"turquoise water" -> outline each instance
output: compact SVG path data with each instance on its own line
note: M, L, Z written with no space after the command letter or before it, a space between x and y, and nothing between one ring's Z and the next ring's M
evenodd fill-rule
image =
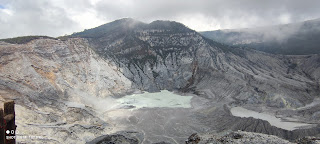
M190 101L191 103L192 96L182 96L166 90L161 90L161 92L151 93L145 92L141 94L134 94L123 97L119 99L117 99L117 102L121 103L122 105L133 106L137 109L145 107L150 108L159 107L178 108L176 107L186 108L190 108L191 106Z
M299 127L307 126L311 126L311 124L302 123L296 122L289 122L283 121L279 118L275 117L274 115L270 115L265 113L261 113L250 110L240 107L234 107L230 110L232 114L233 115L239 117L252 117L258 119L266 120L267 121L272 125L277 127L280 128L288 130L292 130L299 129Z

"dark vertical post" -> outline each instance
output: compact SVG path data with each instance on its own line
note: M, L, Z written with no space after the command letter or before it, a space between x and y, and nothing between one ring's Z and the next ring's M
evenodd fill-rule
M10 116L10 118L6 121L7 123L6 130L8 130L11 132L6 136L15 136L16 127L15 122L15 114L14 105L14 101L9 101L4 103L4 115L6 116ZM7 139L6 144L15 144L15 138L13 139L8 140Z
M3 110L1 107L0 109L0 142L1 144L5 144L5 131L4 116Z

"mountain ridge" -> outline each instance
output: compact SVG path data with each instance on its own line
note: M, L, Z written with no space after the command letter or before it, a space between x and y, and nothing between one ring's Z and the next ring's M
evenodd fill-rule
M219 42L240 47L247 47L266 52L270 53L290 55L297 55L318 54L320 51L317 45L319 45L317 37L319 36L320 32L319 25L320 27L320 19L316 19L312 20L302 22L280 25L261 27L254 28L234 29L219 30L213 31L209 31L199 32L203 35L209 38Z
M89 36L84 33L68 37L64 40L54 39L36 39L24 44L12 44L4 42L0 44L0 93L2 98L16 98L18 121L18 128L26 132L23 128L30 127L29 132L35 134L45 133L54 141L76 143L80 141L84 143L102 135L124 131L135 131L128 135L138 135L138 141L143 136L144 143L154 143L162 141L183 143L191 133L223 132L225 130L243 130L275 135L290 140L308 135L318 135L319 126L294 131L294 137L289 137L290 132L270 125L267 121L251 118L241 118L233 116L230 112L230 108L236 106L247 107L259 111L266 111L287 118L296 118L302 122L319 123L319 113L311 109L318 107L317 103L313 104L319 98L320 68L320 56L317 54L305 56L290 56L271 54L244 48L233 48L227 45L212 41L176 22L157 21L151 25L136 23L127 29L122 28L133 21L125 18L125 25L111 24L104 25L105 31L97 33L101 28L88 30ZM143 92L157 92L161 90L168 90L184 95L192 95L192 108L183 109L157 108L144 108L132 111L130 107L117 107L113 104L124 95ZM311 106L310 109L297 109Z

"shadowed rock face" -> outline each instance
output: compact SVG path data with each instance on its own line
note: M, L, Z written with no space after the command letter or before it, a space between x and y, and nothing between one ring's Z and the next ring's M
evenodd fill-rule
M319 133L317 128L304 131L288 132L271 126L267 122L250 118L244 119L230 115L228 106L246 106L263 109L264 108L280 114L284 110L293 110L310 103L319 96L320 68L320 55L298 56L288 56L268 54L252 50L237 48L232 49L225 45L206 39L196 32L176 22L164 21L156 21L149 24L145 24L131 19L123 19L72 35L64 40L46 39L36 39L24 44L11 44L0 41L0 94L2 98L16 98L17 106L17 124L21 131L26 133L31 132L48 137L44 142L65 142L69 143L88 142L94 138L103 135L109 140L110 133L126 130L133 130L143 134L144 138L138 142L152 143L163 142L177 143L184 142L192 133L231 130L243 130L276 135L288 139L294 139L303 135L315 135ZM147 108L131 111L124 108L120 108L115 105L116 98L138 91L156 92L164 89L181 93L194 94L190 108ZM318 116L316 112L311 110L315 105L298 113L300 118L307 114L309 118ZM126 136L114 135L120 139L125 139ZM319 119L313 119L313 123L319 123Z

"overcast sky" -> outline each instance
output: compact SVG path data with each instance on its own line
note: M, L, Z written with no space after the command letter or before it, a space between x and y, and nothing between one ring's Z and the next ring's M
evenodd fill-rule
M46 35L55 37L80 31L113 21L117 19L130 17L148 23L157 20L172 20L183 23L190 28L199 31L223 29L246 28L272 25L303 21L313 19L320 18L320 0L0 0L0 38L13 37L27 35Z

